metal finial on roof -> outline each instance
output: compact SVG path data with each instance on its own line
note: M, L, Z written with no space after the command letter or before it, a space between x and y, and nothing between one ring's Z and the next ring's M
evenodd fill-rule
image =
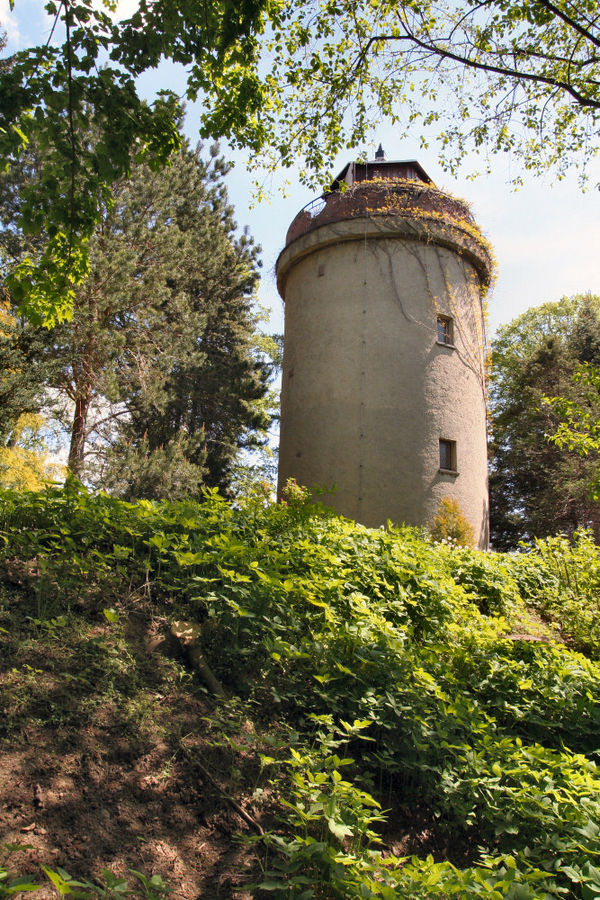
M386 157L381 142L375 154L375 159L378 160L385 160Z

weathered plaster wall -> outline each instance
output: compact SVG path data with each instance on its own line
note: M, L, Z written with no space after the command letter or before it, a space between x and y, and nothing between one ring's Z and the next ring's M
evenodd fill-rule
M321 499L343 514L372 527L391 521L422 525L434 516L443 497L454 497L473 526L481 547L488 546L487 464L480 287L482 261L468 234L439 224L388 216L363 218L323 225L291 241L278 261L278 282L286 303L280 457L280 490L289 476L311 488L337 486ZM457 441L457 476L439 472L439 438ZM437 343L437 314L453 317L454 349Z

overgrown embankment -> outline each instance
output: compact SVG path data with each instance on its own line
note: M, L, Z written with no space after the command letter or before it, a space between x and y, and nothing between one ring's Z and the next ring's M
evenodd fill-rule
M600 777L595 764L600 728L599 550L584 534L575 547L556 539L519 555L487 554L430 543L412 529L370 530L308 506L299 490L284 505L268 505L259 496L235 508L211 493L202 504L127 504L71 486L41 494L2 494L0 563L4 584L0 598L0 739L5 760L14 760L23 788L2 787L0 801L10 815L1 817L0 841L31 843L35 849L8 854L11 873L35 871L36 859L62 878L58 865L105 886L78 888L86 896L120 896L101 869L108 866L140 896L160 897L161 883L144 884L128 867L163 876L176 897L419 898L481 895L493 898L594 897L600 894ZM197 650L227 697L218 700L184 660L155 652L174 620L197 626ZM72 768L59 764L71 753Z

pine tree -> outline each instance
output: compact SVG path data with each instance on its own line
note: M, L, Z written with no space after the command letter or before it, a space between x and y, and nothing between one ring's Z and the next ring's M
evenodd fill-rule
M263 444L270 417L264 405L271 370L260 350L256 316L251 305L257 281L257 249L246 233L236 240L232 209L228 206L222 176L226 168L222 160L213 159L210 191L206 189L206 173L199 170L195 155L181 154L168 176L182 201L173 215L182 242L178 249L180 263L169 276L170 296L179 298L175 309L170 305L166 320L164 304L160 304L155 325L165 324L171 337L175 332L177 353L164 354L157 367L143 366L131 355L119 369L120 395L128 411L118 427L118 438L103 474L104 481L123 496L177 496L196 491L201 483L227 490L238 451Z
M233 460L239 448L260 443L269 419L264 407L269 375L256 331L257 321L251 304L258 277L258 249L247 235L238 238L223 179L228 167L213 149L206 163L198 152L185 147L167 168L155 173L143 165L134 166L131 177L114 184L114 204L105 210L91 242L91 274L76 292L73 319L48 331L37 330L45 345L41 356L54 367L45 385L64 399L63 420L70 433L69 468L72 473L127 496L180 496L188 492L198 493L202 484L227 485ZM26 239L9 227L4 233L7 257L25 252ZM5 190L6 208L18 202L18 191Z

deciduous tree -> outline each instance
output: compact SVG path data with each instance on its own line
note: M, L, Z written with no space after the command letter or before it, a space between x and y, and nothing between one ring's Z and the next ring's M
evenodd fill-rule
M600 501L600 469L597 464L600 457L600 366L593 367L587 361L574 372L573 380L580 389L580 397L576 401L565 397L551 397L545 399L559 419L557 431L549 437L558 447L577 452L582 457L589 457L596 461L596 470L590 488L591 498L596 501ZM600 359L600 353L597 353L596 360Z
M598 151L598 125L600 121L600 21L596 0L514 0L397 2L382 0L360 5L350 0L327 0L323 3L302 2L288 3L274 19L274 38L264 44L273 61L265 78L271 101L258 111L257 126L263 129L272 165L291 164L299 154L313 172L321 173L340 150L360 144L383 117L395 125L398 137L420 132L422 124L438 131L442 161L453 171L474 148L512 152L526 168L541 171L551 166L559 175L576 162L581 165Z
M565 398L585 407L587 402L581 385L573 382L572 376L582 362L600 363L600 297L587 293L533 308L500 330L492 345L492 368L490 386L491 423L492 429L490 487L492 545L499 549L513 548L519 540L565 532L570 534L580 526L592 525L600 533L600 505L590 495L590 485L597 469L597 460L590 456L583 458L566 447L560 448L550 440L559 425L559 416L545 400L546 396Z
M40 257L23 257L10 275L10 289L31 318L51 325L70 316L75 288L89 273L89 241L110 200L111 184L130 173L132 162L144 162L153 169L162 166L181 142L178 126L179 104L174 92L164 90L153 104L145 103L136 89L135 78L167 57L188 67L188 98L214 91L216 81L227 82L232 92L230 117L241 130L262 98L256 83L257 36L263 29L268 0L215 0L200 5L194 0L143 0L132 17L116 23L109 14L116 6L108 0L100 7L91 0L50 0L44 7L54 20L47 43L16 53L1 75L0 160L11 166L33 140L42 151L44 163L40 179L24 188L20 225L25 231L44 234L44 247Z
M12 427L9 441L4 445L0 445L0 488L7 488L19 490L40 490L46 483L64 478L64 467L50 456L47 440L47 423L40 414L27 413L20 415Z
M39 183L29 188L22 210L23 227L45 234L45 249L39 260L23 260L11 276L12 289L30 315L52 322L69 314L74 284L84 279L89 263L87 243L109 197L110 184L129 171L132 157L159 167L178 144L176 98L167 91L149 107L138 96L134 79L165 56L188 67L187 97L202 96L201 135L222 137L251 150L254 163L274 169L299 163L306 182L326 182L330 163L341 150L361 144L384 118L394 124L398 138L426 126L437 130L443 163L454 170L474 148L512 152L527 169L564 171L575 162L583 173L587 161L597 152L600 109L600 23L596 0L423 0L376 0L364 5L351 0L219 0L198 5L194 0L141 0L137 13L118 24L89 0L50 0L47 7L63 40L15 54L9 71L2 75L3 119L0 123L0 155L10 164L33 136L46 151L46 164ZM98 137L92 146L79 137L93 128Z

